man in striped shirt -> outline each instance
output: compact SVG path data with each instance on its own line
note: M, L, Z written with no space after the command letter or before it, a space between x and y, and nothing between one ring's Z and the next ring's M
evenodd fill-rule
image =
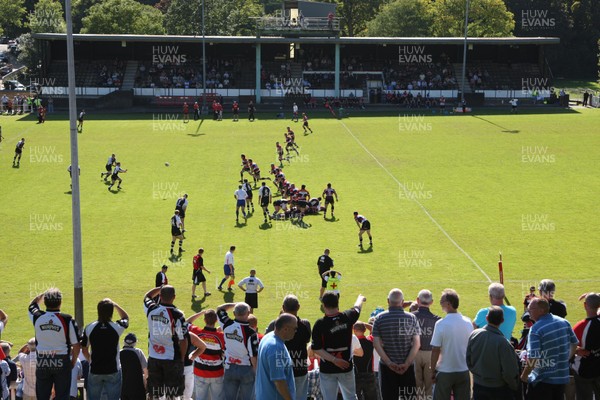
M199 312L189 317L187 321L190 325L189 331L197 335L206 345L206 350L198 357L194 361L194 383L195 397L201 399L222 400L224 395L223 383L224 379L224 367L223 363L225 344L224 334L216 329L217 317L215 310L211 309L207 309ZM199 316L204 316L205 327L202 329L192 324Z
M575 353L578 340L568 321L549 313L550 307L548 300L543 298L533 298L529 305L528 309L530 316L535 322L530 331L527 349L527 361L521 376L521 380L528 383L528 395L531 400L544 400L563 399L565 386L569 381L569 360Z
M380 356L381 391L384 400L388 400L416 396L416 384L414 366L414 361L420 346L420 329L417 319L413 314L405 312L402 307L404 302L403 292L396 288L390 291L388 297L389 310L377 316L373 325L374 346Z

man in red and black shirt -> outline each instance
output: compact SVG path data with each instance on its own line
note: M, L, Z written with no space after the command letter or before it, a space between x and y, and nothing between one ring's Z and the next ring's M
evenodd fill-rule
M218 399L222 398L224 375L224 368L223 364L225 345L225 341L224 334L216 330L217 316L215 311L211 309L207 309L188 317L187 322L191 324L198 318L203 315L204 317L205 327L202 329L190 324L189 331L197 335L206 345L206 350L199 357L194 360L194 376L195 397L201 399L205 399L209 398L209 392L211 399Z
M321 357L320 372L320 386L324 399L336 399L339 385L344 400L356 399L356 390L351 351L353 326L359 318L362 305L366 300L365 296L359 295L353 307L343 312L339 311L338 297L333 293L324 293L322 301L325 312L324 317L316 321L312 333L312 350Z
M600 399L600 317L597 312L600 308L600 294L596 293L588 293L585 298L584 305L586 313L586 319L578 322L574 327L575 334L579 340L579 344L577 348L575 360L573 368L576 372L575 377L576 395L577 399L587 399L591 400L595 394L596 399Z
M198 296L195 295L196 287L201 282L203 289L204 293L204 297L212 295L207 291L206 286L206 279L202 271L210 272L204 265L203 258L204 249L200 248L197 255L194 256L193 261L193 276L192 295L192 299L194 299Z
M358 397L367 400L377 400L378 398L376 386L377 384L373 369L374 363L373 359L374 351L373 337L371 334L365 336L366 330L372 331L372 325L359 321L353 325L354 333L359 340L363 352L363 356L354 356L356 389Z

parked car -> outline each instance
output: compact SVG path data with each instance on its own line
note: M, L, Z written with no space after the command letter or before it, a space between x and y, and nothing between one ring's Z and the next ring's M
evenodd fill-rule
M1 67L0 68L0 75L4 76L5 75L13 71L13 67L12 64L8 64Z

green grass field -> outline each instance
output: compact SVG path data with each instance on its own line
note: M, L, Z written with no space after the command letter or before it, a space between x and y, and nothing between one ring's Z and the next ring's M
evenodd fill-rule
M86 324L96 319L96 302L108 296L129 311L132 331L144 340L139 346L145 348L146 325L141 296L152 287L156 273L165 260L170 267L168 275L178 294L176 304L187 314L226 302L244 300L239 289L230 294L216 292L216 284L221 280L223 256L230 245L236 244L236 270L238 282L254 267L265 284L256 313L261 331L277 315L284 295L292 291L301 299L301 315L313 321L320 316L316 259L328 246L337 269L343 272L341 307L349 307L360 292L367 296L363 319L378 306L384 306L390 288L401 287L408 299L414 299L419 289L428 288L438 296L442 288L453 287L461 296L460 312L473 318L477 309L487 305L487 279L498 280L497 251L503 251L507 296L520 312L524 294L545 277L557 282L557 297L566 300L571 323L584 317L583 306L576 300L582 292L599 290L600 234L598 230L600 182L596 168L600 160L599 111L579 109L570 111L553 110L512 115L495 112L465 116L370 115L363 111L340 121L324 114L312 114L313 135L303 136L301 125L260 115L256 122L207 121L184 124L173 114L99 115L89 112L83 133L79 135ZM33 335L26 308L33 296L55 284L64 291L63 311L73 313L71 199L67 169L70 163L68 120L52 114L44 125L37 125L32 117L2 117L0 219L3 235L0 257L2 280L0 306L11 318L2 338L20 345ZM275 162L275 141L281 140L287 124L295 129L302 154L284 167L285 177L319 195L329 181L340 195L335 221L324 221L322 215L305 217L305 229L284 220L264 225L259 211L244 225L236 226L233 193L238 185L241 152L257 161L266 177L270 162ZM189 193L184 257L178 262L167 261L170 242L169 222L178 195ZM192 258L199 246L204 248L211 296L204 301L190 302ZM114 152L124 168L122 191L110 193L99 176L109 155ZM372 222L373 251L360 252L352 212L357 210ZM11 168L14 146L22 136L27 141L20 168ZM433 311L442 313L436 301Z

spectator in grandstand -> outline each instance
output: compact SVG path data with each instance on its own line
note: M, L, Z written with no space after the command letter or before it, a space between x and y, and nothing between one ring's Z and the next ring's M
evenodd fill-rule
M286 341L285 345L289 352L292 360L293 371L296 391L292 398L296 400L305 400L308 392L308 366L307 362L308 356L307 349L307 345L310 341L311 335L311 326L309 321L305 319L301 319L297 314L300 307L298 299L295 295L290 294L284 298L282 306L282 312L292 315L297 319L297 329L292 339ZM266 330L266 334L275 330L275 320L271 321Z
M7 324L8 320L8 316L1 308L0 311L0 338L1 340L2 333L4 330Z
M245 400L251 400L254 394L255 372L256 372L258 349L258 338L256 332L248 325L248 317L250 313L250 307L245 303L227 303L217 307L217 315L221 325L225 338L225 359L224 392L226 400L234 399ZM227 311L233 309L234 319L229 318Z
M530 302L528 309L530 316L535 322L529 333L527 348L527 359L521 377L522 381L528 383L527 394L531 400L563 399L566 385L569 381L569 360L575 353L577 346L578 340L568 321L550 313L550 304L546 298L535 298Z
M144 297L144 307L147 317L149 336L149 348L147 389L151 400L157 399L165 395L169 398L182 395L184 390L184 358L187 353L188 342L185 338L186 328L184 314L173 305L176 296L174 287L169 285L150 289ZM160 302L156 303L153 299L160 294Z
M424 289L418 293L416 302L418 307L413 313L417 319L421 331L420 336L420 347L415 358L415 373L417 392L428 396L432 396L431 361L431 340L436 322L442 318L430 312L430 307L433 302L433 296L430 290Z
M256 270L250 270L250 275L239 282L238 286L241 290L245 292L245 301L250 307L251 314L255 308L258 308L258 294L264 289L264 285L260 279L256 277Z
M574 331L579 341L573 366L577 397L578 400L592 400L595 395L595 399L600 399L600 319L597 314L600 309L600 294L596 293L589 293L585 296L584 307L586 314L586 318L578 322L574 327Z
M98 320L91 323L85 327L82 339L82 352L90 364L90 371L87 378L87 393L90 400L100 400L104 390L109 399L118 399L121 392L121 377L120 364L118 360L120 335L129 327L129 317L126 311L110 299L106 298L100 301L97 306ZM116 321L111 321L115 308L120 318ZM89 350L91 345L91 357Z
M469 337L473 330L472 321L458 312L459 302L459 297L456 291L452 289L446 289L442 292L440 303L443 311L447 313L446 317L436 322L431 341L432 348L431 365L432 380L435 385L433 398L437 400L449 400L453 391L455 400L470 400L470 379L469 372L465 357Z
M320 387L324 400L333 400L337 398L338 386L345 400L354 399L356 395L356 390L352 358L352 326L358 320L363 304L366 300L365 296L359 295L353 307L343 312L339 312L339 297L332 293L324 293L322 300L325 315L316 321L312 333L312 350L321 358L320 369Z
M267 334L261 342L258 349L257 371L255 393L257 399L274 399L278 398L289 399L293 399L296 392L293 370L293 365L291 356L284 342L292 339L297 329L297 319L294 315L283 313L276 320L274 326L274 331Z
M548 301L550 309L550 313L562 318L566 318L567 312L566 304L562 301L558 301L554 299L555 292L556 288L555 284L552 280L548 279L543 279L539 284L538 288L539 292L541 298L545 298Z
M491 305L500 307L503 311L503 321L499 328L507 340L511 339L513 330L516 323L517 317L516 309L511 306L504 305L505 292L504 285L495 282L490 284L488 288L489 299ZM487 323L486 317L490 308L483 308L478 311L473 322L473 325L475 329L484 327Z
M420 346L420 330L417 319L413 314L405 312L403 308L404 298L403 292L396 288L390 291L387 299L389 307L388 311L380 313L375 320L373 326L373 337L375 349L381 358L380 372L381 392L384 400L397 399L404 396L414 394L416 385L414 367L414 361Z
M206 350L198 357L194 359L194 387L196 399L203 399L222 400L224 395L223 391L224 371L223 363L225 344L224 334L216 329L217 317L215 310L211 309L207 309L199 312L189 317L186 321L191 324L200 316L204 316L205 327L201 329L195 325L190 325L189 330L206 343Z
M122 382L127 382L121 386L121 400L146 400L146 395L145 385L148 375L147 360L144 354L139 348L135 347L137 343L137 337L134 333L130 333L125 336L124 345L119 354L119 358L121 366Z
M324 273L330 270L334 265L333 259L329 256L330 252L330 249L325 249L324 254L319 257L317 263L318 268L319 272L319 276L321 277L321 285L319 299L322 299L325 289L327 286L327 281L323 278Z
M23 393L22 400L36 400L36 364L37 360L36 343L35 338L31 338L20 350L18 355L17 360L20 365L22 380L22 391Z
M514 399L514 393L518 390L519 380L519 364L514 349L499 328L503 320L503 309L493 304L488 310L486 317L487 323L484 327L473 331L469 338L466 355L466 362L474 378L473 391L473 400L488 399Z
M33 299L28 308L29 314L34 326L37 345L36 392L37 399L49 399L53 388L57 399L65 399L69 397L71 382L71 370L76 366L80 349L78 328L76 322L70 315L61 313L60 309L62 302L62 293L56 288L51 288ZM47 311L40 310L40 304L43 301Z
M362 350L362 355L354 355L355 378L356 386L357 396L365 400L378 400L377 383L374 371L375 359L375 351L372 334L365 336L367 329L372 332L372 325L357 320L353 327L354 336L358 339Z

